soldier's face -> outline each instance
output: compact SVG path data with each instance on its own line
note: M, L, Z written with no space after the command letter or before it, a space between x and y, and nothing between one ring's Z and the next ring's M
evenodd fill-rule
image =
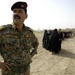
M26 18L27 18L27 14L24 13L26 12L22 9L15 8L14 10L13 8L13 23L18 24L19 24L23 23Z

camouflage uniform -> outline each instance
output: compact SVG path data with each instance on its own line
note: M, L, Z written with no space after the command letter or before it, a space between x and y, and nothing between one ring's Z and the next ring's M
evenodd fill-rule
M8 71L2 71L2 75L31 75L29 74L28 74L30 70L30 65L28 65L32 62L31 59L31 51L32 51L36 54L37 53L38 41L38 40L31 29L30 28L25 26L26 25L23 25L23 29L21 33L18 29L17 29L15 25L9 24L10 25L5 25L0 27L0 51L2 58L3 56L4 62L6 62L11 64L10 71L6 70Z

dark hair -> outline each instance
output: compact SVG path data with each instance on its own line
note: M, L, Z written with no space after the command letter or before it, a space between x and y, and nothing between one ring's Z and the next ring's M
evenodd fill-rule
M24 9L25 13L26 15L27 13L27 9Z

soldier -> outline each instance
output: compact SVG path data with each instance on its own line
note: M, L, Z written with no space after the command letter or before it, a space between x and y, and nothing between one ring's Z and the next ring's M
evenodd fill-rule
M36 53L37 55L37 50L38 46L39 42L38 44L38 40L37 38L30 27L25 26L24 21L27 17L27 3L25 2L17 2L13 4L11 8L11 9L13 12L13 24L9 24L1 26L0 29L0 53L4 60L4 62L0 62L0 69L2 69L2 75L30 75L30 63L32 62L31 59Z

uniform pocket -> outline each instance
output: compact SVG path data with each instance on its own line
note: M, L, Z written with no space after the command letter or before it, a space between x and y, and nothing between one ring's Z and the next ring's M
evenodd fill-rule
M3 36L3 45L5 49L11 50L17 48L15 47L18 43L18 37L12 36Z

